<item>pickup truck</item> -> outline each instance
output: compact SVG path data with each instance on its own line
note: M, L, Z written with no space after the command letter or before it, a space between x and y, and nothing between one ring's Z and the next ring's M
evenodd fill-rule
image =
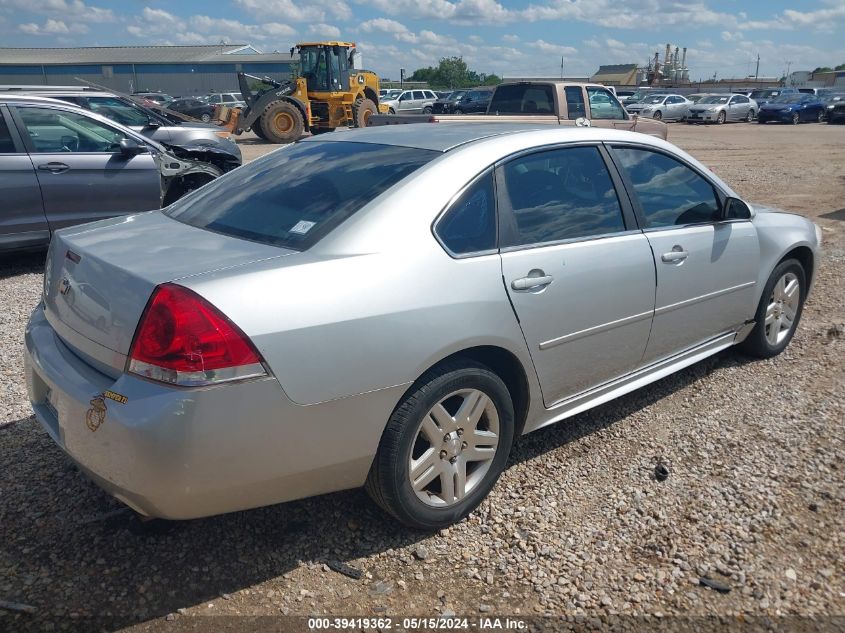
M575 125L578 119L588 119L591 126L604 127L635 131L666 139L668 135L668 129L665 123L628 114L616 97L607 87L597 84L560 81L525 81L498 85L495 89L485 114L473 115L372 115L368 121L369 126L415 123L490 122L492 117L498 122L517 122L562 125Z

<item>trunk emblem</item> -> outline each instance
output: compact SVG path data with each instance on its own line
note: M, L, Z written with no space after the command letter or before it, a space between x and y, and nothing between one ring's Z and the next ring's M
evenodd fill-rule
M71 285L69 279L65 277L61 281L59 289L60 294L63 296L67 295L71 289Z
M91 407L86 414L86 424L90 431L95 432L102 425L105 420L107 410L103 395L96 396L90 401Z

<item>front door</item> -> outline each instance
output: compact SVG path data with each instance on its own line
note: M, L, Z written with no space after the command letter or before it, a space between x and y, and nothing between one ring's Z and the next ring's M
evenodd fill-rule
M635 121L631 119L624 108L612 93L604 88L595 86L587 86L586 90L590 107L590 117L592 126L628 130L633 130L635 126Z
M498 167L496 173L500 215L500 237L503 279L524 335L540 381L545 405L549 406L633 370L639 362L647 344L654 304L654 265L648 241L636 227L631 209L621 203L600 148L587 145L540 151L514 159Z
M658 151L618 146L613 148L613 155L629 181L644 231L653 250L657 275L657 286L654 321L644 360L645 364L677 353L737 328L754 315L758 290L755 286L759 263L759 246L755 228L749 220L721 221L721 203L713 184L702 174L692 167Z
M99 121L77 113L49 106L19 106L14 109L18 115L19 126L27 144L41 189L45 213L52 230L67 226L122 214L161 208L161 173L150 152L128 157L121 154L119 145L124 133Z

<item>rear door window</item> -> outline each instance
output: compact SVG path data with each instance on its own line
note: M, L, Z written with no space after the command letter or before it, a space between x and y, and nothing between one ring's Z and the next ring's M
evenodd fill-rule
M597 147L572 147L545 151L515 159L502 166L500 174L500 208L502 216L502 246L531 245L621 232L626 229L621 206L608 169Z
M133 105L113 97L88 97L88 108L92 111L111 119L123 125L130 126L145 126L149 124L150 116L142 110Z
M305 250L316 243L338 225L385 191L439 155L436 151L396 146L363 143L321 141L300 143L267 155L225 175L179 200L164 211L167 215L187 224L231 236L297 250Z
M2 110L0 110L0 154L7 154L16 153L16 149L8 127L4 119L4 116Z
M584 98L582 89L577 86L566 86L565 92L568 114L568 119L575 119L581 117L586 117L586 112Z

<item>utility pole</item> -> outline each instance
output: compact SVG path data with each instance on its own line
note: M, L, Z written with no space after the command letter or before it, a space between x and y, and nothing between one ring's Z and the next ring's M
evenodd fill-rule
M755 78L755 82L758 82L759 72L760 56L758 52L757 57L756 63Z
M564 57L562 54L561 58L560 73L560 78L563 79L564 77Z
M789 73L792 62L791 60L787 60L785 61L786 65L786 69L784 73L784 85L787 85L787 81L789 76Z

